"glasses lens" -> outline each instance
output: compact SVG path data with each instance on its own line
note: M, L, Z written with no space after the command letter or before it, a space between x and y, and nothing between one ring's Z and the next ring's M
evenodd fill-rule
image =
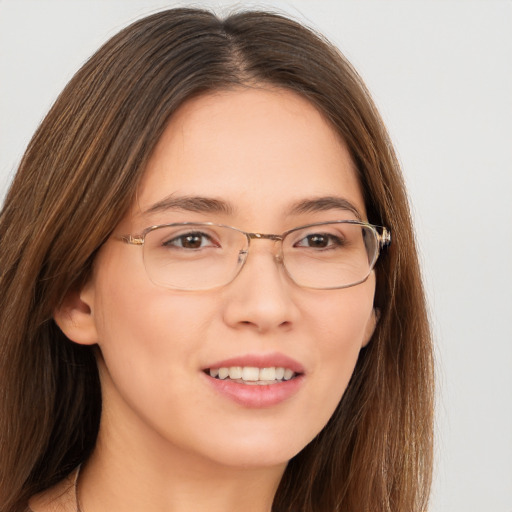
M177 225L160 226L148 232L145 237L144 246L144 262L149 278L156 284L174 289L193 290L206 290L227 284L234 278L240 269L247 252L247 238L243 233L229 227L203 224L175 224Z
M341 288L355 285L364 281L369 275L374 265L378 255L378 240L376 231L370 226L347 222L332 222L298 229L288 233L283 243L283 260L288 273L293 280L301 286L320 289Z

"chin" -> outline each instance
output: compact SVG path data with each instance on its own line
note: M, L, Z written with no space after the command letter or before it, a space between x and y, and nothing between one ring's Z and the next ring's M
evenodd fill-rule
M227 439L215 442L213 438L209 438L213 445L208 442L208 446L203 446L203 453L211 460L228 467L259 468L284 466L308 444L315 436L317 432L295 436L290 436L289 428L286 433L280 432L272 436L265 436L259 432L255 435L243 435L239 434L231 436Z

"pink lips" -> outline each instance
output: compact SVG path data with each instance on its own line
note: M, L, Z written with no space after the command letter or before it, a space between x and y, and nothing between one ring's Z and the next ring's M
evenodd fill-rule
M304 380L304 369L301 364L285 355L277 353L271 354L250 354L215 362L205 369L204 376L215 391L238 404L248 408L268 408L279 404L294 395L300 388ZM290 380L267 385L250 385L228 380L222 380L211 377L207 372L208 368L234 367L232 366L265 368L272 367L280 367L289 368L297 375Z

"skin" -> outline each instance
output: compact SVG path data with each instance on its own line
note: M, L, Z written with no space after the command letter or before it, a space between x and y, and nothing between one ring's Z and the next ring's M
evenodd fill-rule
M273 496L288 460L303 448L324 426L344 393L361 348L369 341L375 326L373 306L375 275L360 285L340 290L314 290L302 288L293 283L273 256L274 242L257 240L241 273L229 285L209 291L187 292L164 289L149 281L142 260L142 249L112 238L100 249L90 282L79 292L71 293L54 317L69 338L80 344L97 344L104 406L97 448L81 472L79 490L83 512L152 510L180 512L240 510L259 512L270 511ZM334 195L350 202L364 221L365 207L354 167L346 147L325 119L308 101L291 92L260 87L212 93L187 102L173 116L150 161L139 190L137 203L115 229L115 234L137 234L149 225L187 221L224 223L251 232L278 233L306 223L357 218L353 212L338 208L304 213L291 213L292 205L302 200ZM218 361L244 354L282 353L298 361L306 370L299 390L285 401L268 408L244 407L214 390L201 370ZM146 210L170 195L216 198L230 204L231 211ZM32 500L33 511L71 510L69 482Z

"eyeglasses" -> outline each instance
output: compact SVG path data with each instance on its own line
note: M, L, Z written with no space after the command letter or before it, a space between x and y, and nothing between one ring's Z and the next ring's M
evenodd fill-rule
M150 226L139 235L124 235L119 238L126 243L142 246L145 269L150 280L155 284L172 289L196 291L213 289L229 284L240 272L247 260L252 240L269 240L281 245L274 254L277 263L282 264L289 278L301 287L316 289L338 289L354 286L365 281L374 267L381 249L390 244L391 239L390 232L385 228L354 220L341 220L304 225L287 231L281 235L245 232L234 227L212 223L191 223L187 222Z

